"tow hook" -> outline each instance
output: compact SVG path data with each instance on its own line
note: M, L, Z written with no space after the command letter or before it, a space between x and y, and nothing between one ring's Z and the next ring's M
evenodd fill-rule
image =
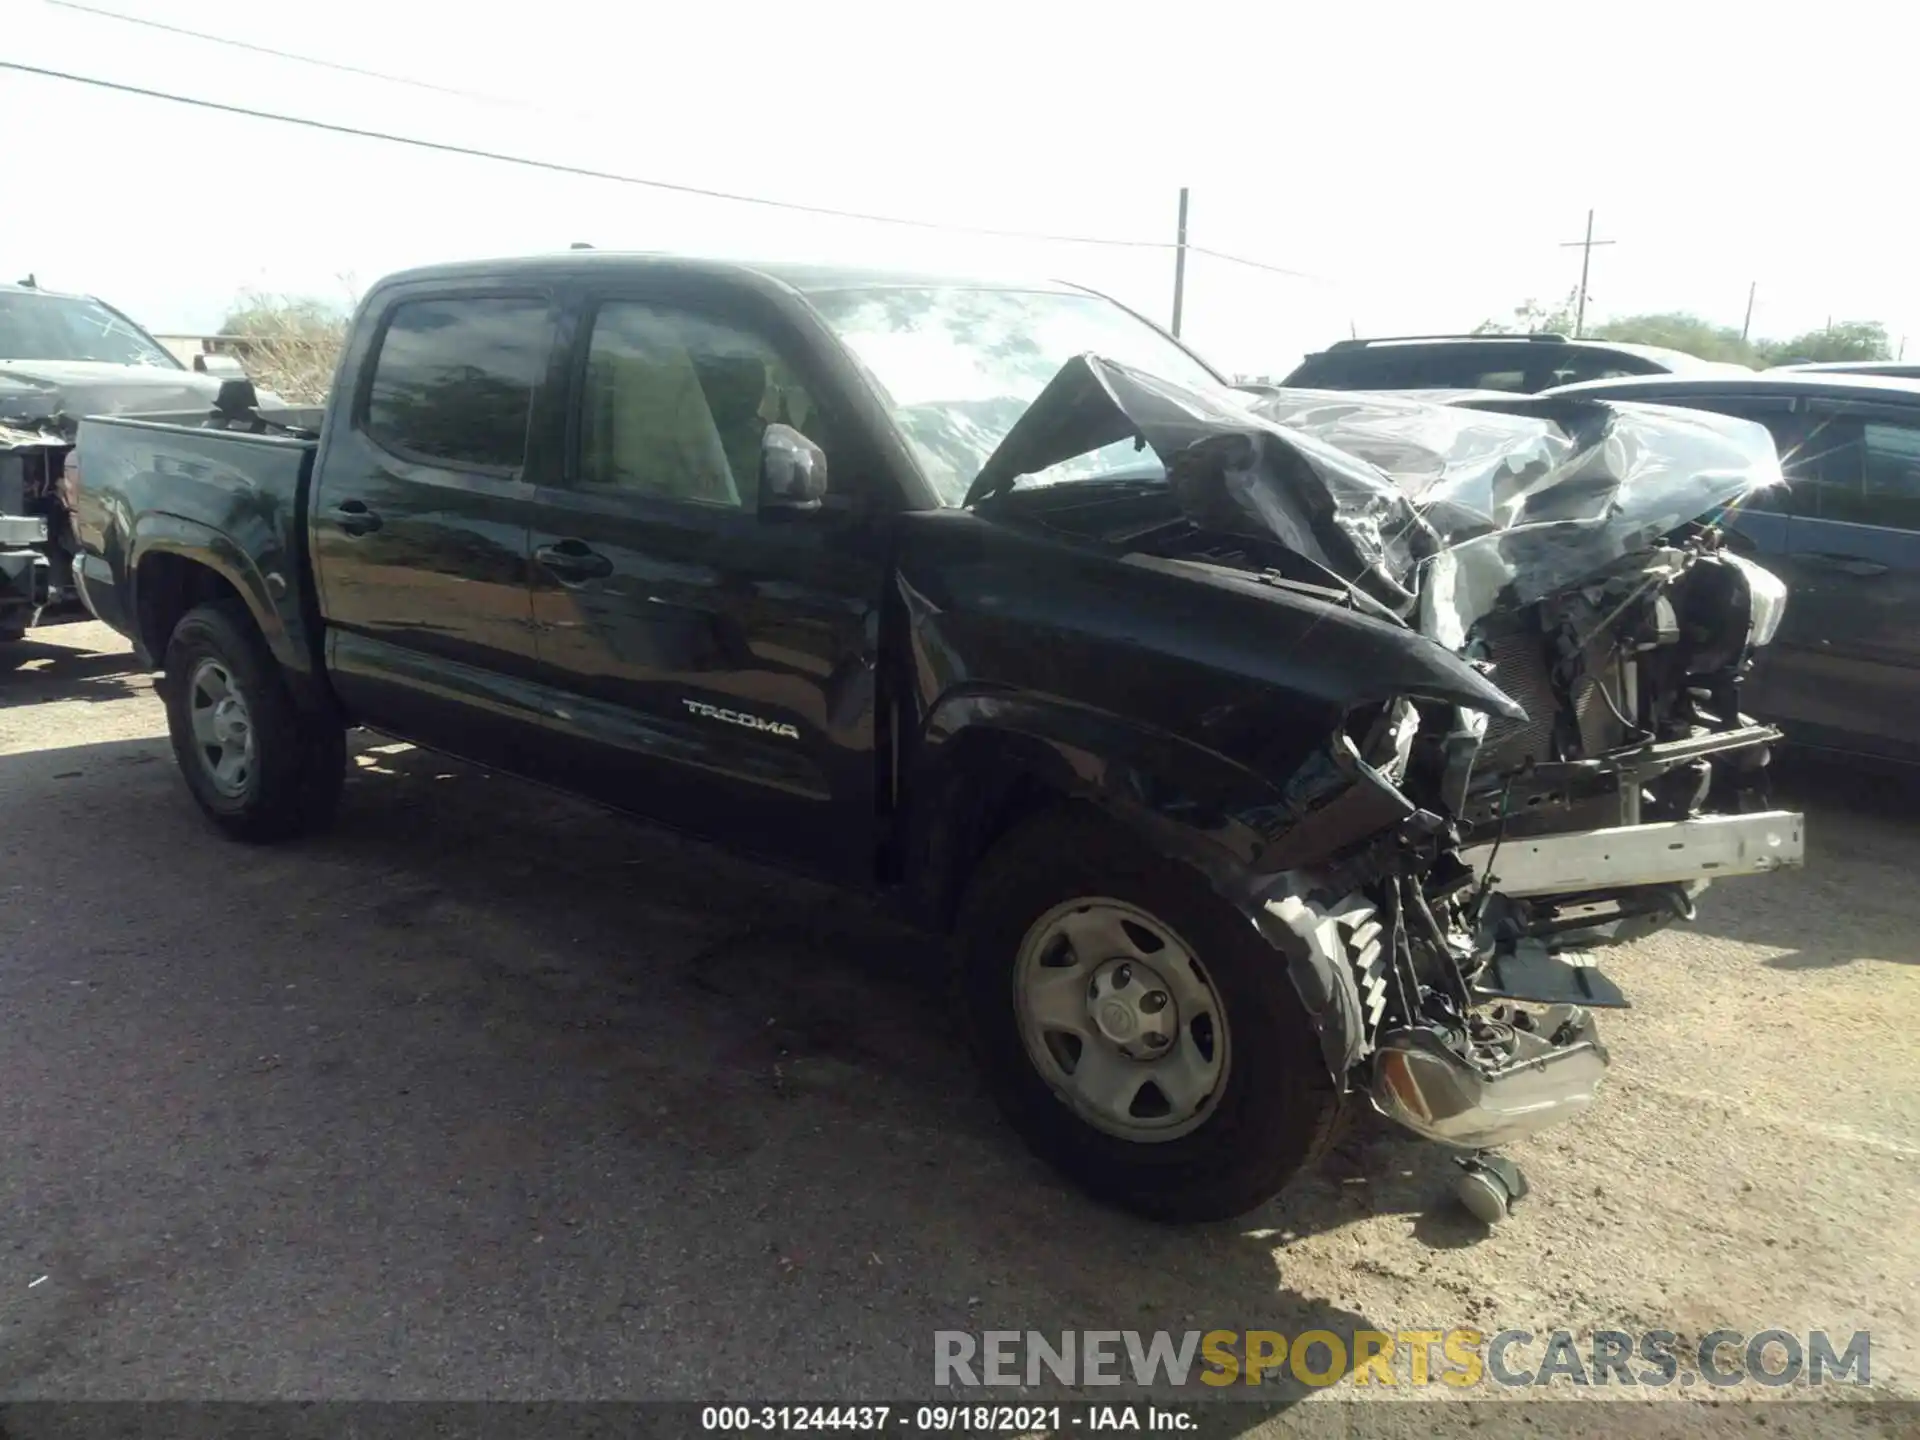
M1492 1152L1483 1151L1455 1158L1464 1172L1456 1183L1455 1194L1460 1203L1476 1218L1490 1228L1507 1218L1515 1205L1529 1193L1529 1186L1521 1170L1513 1161Z

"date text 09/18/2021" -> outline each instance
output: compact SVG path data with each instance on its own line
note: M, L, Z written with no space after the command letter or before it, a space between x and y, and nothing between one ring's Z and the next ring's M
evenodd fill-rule
M1185 1432L1196 1428L1197 1420L1186 1410L1161 1405L1125 1404L1026 1405L957 1404L901 1405L728 1405L702 1407L702 1430L719 1432L890 1431L937 1434L970 1433L1027 1434L1085 1430L1091 1432L1116 1431Z

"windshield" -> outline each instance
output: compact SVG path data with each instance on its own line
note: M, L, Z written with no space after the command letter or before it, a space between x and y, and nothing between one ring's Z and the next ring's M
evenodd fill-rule
M17 360L71 361L181 368L170 354L108 308L92 300L75 297L13 292L0 294L0 361Z
M1091 352L1199 390L1219 391L1222 383L1180 346L1114 302L1086 293L928 286L838 290L811 294L809 300L879 386L890 411L946 505L960 505L972 480L1029 404L1068 361ZM1127 441L1075 458L1029 478L1029 484L1125 473L1156 477L1163 472L1153 453Z

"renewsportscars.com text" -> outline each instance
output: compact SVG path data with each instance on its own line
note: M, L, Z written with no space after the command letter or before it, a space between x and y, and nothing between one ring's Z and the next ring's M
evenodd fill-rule
M1275 1331L1200 1331L935 1332L934 1383L944 1387L1038 1386L1042 1384L1224 1387L1281 1383L1472 1387L1489 1383L1514 1388L1560 1385L1628 1387L1871 1384L1870 1334L1854 1331L1839 1342L1822 1330L1801 1336L1781 1329L1714 1331L1692 1342L1669 1330L1597 1331L1581 1340L1573 1332L1446 1330L1356 1331L1350 1337L1315 1329L1291 1336Z

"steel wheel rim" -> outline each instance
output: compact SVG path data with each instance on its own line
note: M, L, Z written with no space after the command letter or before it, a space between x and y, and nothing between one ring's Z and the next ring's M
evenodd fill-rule
M1220 995L1192 950L1171 927L1137 906L1107 897L1081 897L1054 907L1029 926L1017 953L1013 979L1015 1015L1030 1060L1059 1098L1087 1123L1109 1135L1139 1143L1161 1143L1189 1134L1210 1118L1226 1085L1230 1061L1229 1028Z
M255 768L257 743L247 700L225 663L212 658L201 659L190 672L186 688L189 721L195 754L209 783L225 798L238 799L245 795Z

